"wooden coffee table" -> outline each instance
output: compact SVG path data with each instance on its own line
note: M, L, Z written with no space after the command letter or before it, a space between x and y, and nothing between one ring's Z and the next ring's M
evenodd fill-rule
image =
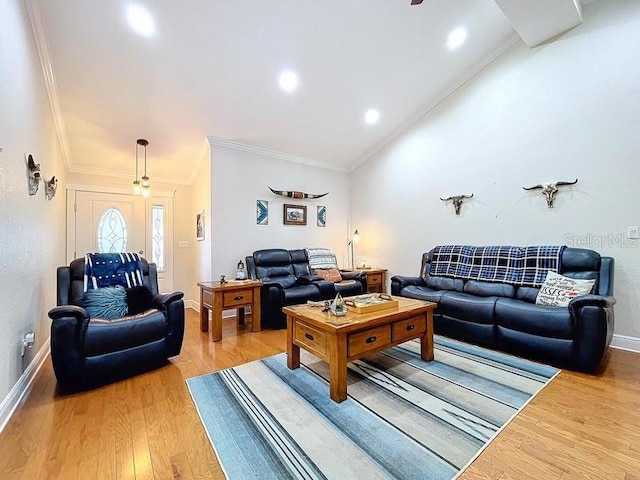
M433 340L433 310L437 307L436 303L397 297L392 297L398 301L399 306L362 314L349 311L344 317L337 317L328 312L322 312L322 308L303 305L284 307L283 311L287 316L287 365L291 370L300 367L300 348L305 349L329 364L330 374L330 398L338 403L347 399L347 363L372 353L377 352L415 338L421 338L421 359L428 361L433 360L434 353Z

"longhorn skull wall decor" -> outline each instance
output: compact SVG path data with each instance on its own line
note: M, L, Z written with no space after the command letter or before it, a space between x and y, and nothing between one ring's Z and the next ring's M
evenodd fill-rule
M473 197L473 193L470 195L462 195L452 196L445 198L439 197L443 201L447 201L451 200L453 204L456 216L460 214L460 209L463 202L463 199L467 198L471 198Z
M57 183L58 181L54 175L49 181L45 180L45 196L47 200L52 200L54 197L56 193L57 187Z
M42 178L40 164L36 164L31 154L28 155L27 165L28 187L28 193L32 196L36 194L38 190L40 182Z
M559 181L540 184L530 187L521 187L527 191L540 189L546 200L548 208L553 208L554 206L555 195L558 191L558 186L574 185L578 182L578 178L577 178L572 182Z
M267 187L275 194L280 195L288 198L301 199L315 199L323 197L329 193L329 192L322 194L310 194L299 191L285 191L275 190L270 187Z

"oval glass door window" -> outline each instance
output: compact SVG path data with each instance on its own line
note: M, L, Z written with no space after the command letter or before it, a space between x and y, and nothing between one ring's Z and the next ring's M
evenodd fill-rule
M127 241L127 232L126 221L123 215L117 208L111 207L104 212L98 224L97 239L98 253L121 253L126 251Z

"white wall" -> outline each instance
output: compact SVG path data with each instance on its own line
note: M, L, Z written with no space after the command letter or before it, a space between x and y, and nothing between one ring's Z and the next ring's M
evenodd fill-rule
M55 287L56 267L65 261L65 168L60 155L43 77L24 2L20 0L3 0L0 4L0 144L0 156L0 306L2 329L0 337L0 401L5 398L38 352L48 340L50 325L47 313L56 303ZM51 201L45 200L43 182L35 196L28 196L25 160L27 154L32 154L36 162L41 164L43 177L50 179L54 174L58 179L58 193ZM37 336L34 347L22 358L20 352L21 341L24 334L33 330Z
M211 193L211 152L208 143L206 139L207 147L198 163L198 167L192 189L192 209L189 213L189 217L191 224L191 240L193 245L194 267L192 271L190 286L188 291L190 299L194 300L199 303L199 290L196 283L213 279L211 267L212 250ZM205 231L204 240L196 241L196 217L197 213L204 211L205 225Z
M274 248L290 249L320 246L333 249L342 265L347 263L346 252L349 200L348 174L220 146L212 145L211 150L211 223L214 229L211 233L211 269L212 279L218 279L221 273L233 278L239 260L259 249ZM307 226L283 225L283 207L284 203L307 206ZM268 186L278 190L297 190L316 194L329 192L328 196L313 200L297 200L275 195L269 190ZM256 225L256 203L257 199L269 201L269 225ZM318 227L316 223L316 213L318 204L327 207L327 227Z
M421 254L437 244L450 243L512 245L541 244L564 244L590 248L616 259L615 294L617 298L615 334L640 337L638 314L640 303L640 242L626 239L627 226L640 224L637 208L640 200L640 6L637 0L598 1L584 6L584 24L548 44L530 50L520 42L429 112L411 128L351 174L351 214L362 235L359 254L396 274L417 275ZM570 180L580 178L576 187L564 187L556 197L555 209L549 209L539 192L524 192L521 187L549 181ZM476 196L462 206L461 216L454 216L452 205L437 198L471 192ZM471 37L464 48L474 48Z

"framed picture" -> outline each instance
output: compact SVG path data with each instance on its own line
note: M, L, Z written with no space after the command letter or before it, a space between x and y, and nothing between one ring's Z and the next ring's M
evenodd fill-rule
M324 206L317 206L317 226L320 227L326 227L326 207Z
M283 220L285 225L306 225L307 221L307 207L302 205L284 204L283 209Z
M256 223L259 225L268 225L268 201L264 200L256 200Z
M203 209L202 211L197 213L196 218L196 238L199 242L205 239L204 211Z

